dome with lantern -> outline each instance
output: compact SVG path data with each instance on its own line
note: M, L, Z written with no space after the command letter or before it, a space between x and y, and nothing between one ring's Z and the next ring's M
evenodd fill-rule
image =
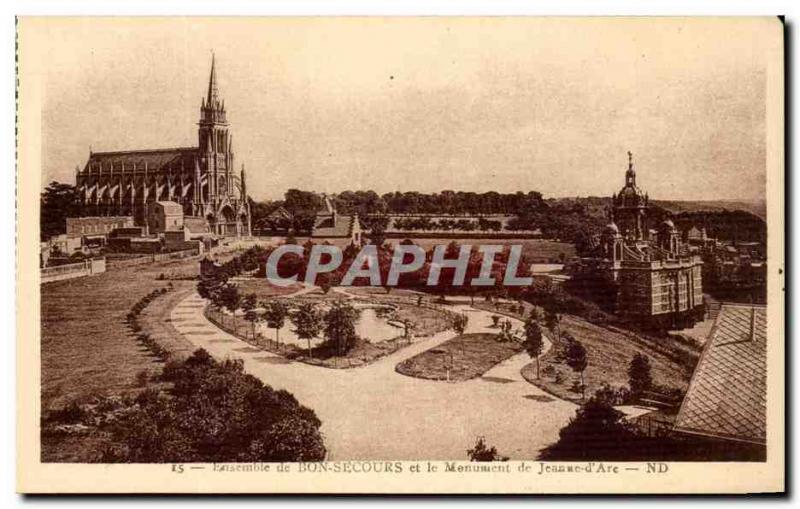
M636 175L632 161L632 153L628 151L629 163L625 178L625 185L619 192L612 197L613 201L615 207L630 208L636 208L646 206L648 201L648 196L636 184Z

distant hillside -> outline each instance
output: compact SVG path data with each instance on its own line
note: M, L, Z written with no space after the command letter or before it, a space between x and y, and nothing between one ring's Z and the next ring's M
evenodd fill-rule
M699 212L703 211L716 212L725 210L730 211L735 211L739 210L748 212L766 221L766 202L762 201L711 200L700 201L678 200L651 200L651 204L659 207L670 213L675 214L686 212ZM547 203L566 205L581 205L585 207L586 212L590 215L598 217L606 215L606 208L611 205L610 197L591 197L574 197L546 199Z
M761 218L766 220L766 202L762 201L754 201L750 202L746 201L722 200L702 201L683 201L653 200L653 203L673 213L709 211L720 211L724 210L733 211L739 210L748 212Z
M720 240L731 241L753 241L764 242L766 238L766 203L721 200L713 201L683 201L651 200L650 225L656 225L668 217L672 219L680 231L684 232L693 226L706 228L709 235ZM612 206L610 197L580 197L576 198L561 198L545 200L552 209L565 209L570 208L582 211L587 216L595 219L591 229L595 234L598 230L597 225L606 221L608 207Z

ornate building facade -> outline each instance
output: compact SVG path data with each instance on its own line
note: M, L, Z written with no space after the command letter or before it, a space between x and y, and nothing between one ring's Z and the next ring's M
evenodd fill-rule
M238 174L235 169L232 136L229 131L224 101L220 99L216 76L215 61L213 56L206 97L202 99L198 127L198 146L162 149L107 152L90 152L89 158L83 169L76 169L76 181L82 214L86 216L132 216L138 226L146 223L147 204L156 201L168 201L180 204L186 216L203 218L208 223L209 231L220 236L250 235L250 209L247 197L244 164Z
M610 221L601 235L595 258L587 265L599 273L616 289L615 311L620 315L636 321L664 327L682 326L702 316L703 309L702 276L702 261L700 257L691 253L687 246L682 243L680 234L669 218L654 228L649 224L650 208L648 195L640 190L636 183L636 173L630 152L624 187L613 196L609 216Z

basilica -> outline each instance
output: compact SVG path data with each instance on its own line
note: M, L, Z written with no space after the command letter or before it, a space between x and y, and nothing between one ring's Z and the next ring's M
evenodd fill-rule
M609 212L609 222L599 237L593 258L584 259L584 268L600 275L614 289L616 313L632 321L665 328L688 325L703 315L702 262L700 257L690 252L689 247L682 242L680 234L671 220L666 219L655 225L649 224L652 215L648 195L637 186L632 156L629 151L625 183L619 192L612 196Z
M218 236L238 236L250 234L250 209L247 197L244 165L237 174L234 164L233 142L226 116L225 102L220 97L217 81L215 62L213 56L206 97L202 98L198 126L198 146L172 148L106 152L91 152L84 169L76 168L76 185L81 212L85 216L130 216L137 225L146 225L148 205L154 202L171 202L180 206L187 221L202 222L207 231Z

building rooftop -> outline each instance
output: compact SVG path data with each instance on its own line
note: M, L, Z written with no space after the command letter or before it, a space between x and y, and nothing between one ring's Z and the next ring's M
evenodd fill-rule
M697 366L676 420L674 431L714 438L764 444L766 439L766 307L723 304Z
M318 215L315 221L314 227L312 231L312 237L347 237L351 235L355 217L350 215L344 215L336 214L334 215Z
M83 171L95 171L99 168L104 172L128 170L133 170L134 166L139 170L156 171L171 167L180 169L182 160L185 169L193 168L195 157L198 151L198 147L180 147L163 149L103 152L92 152Z
M172 201L156 201L155 203L161 206L164 210L165 214L183 214L183 207L179 203Z

